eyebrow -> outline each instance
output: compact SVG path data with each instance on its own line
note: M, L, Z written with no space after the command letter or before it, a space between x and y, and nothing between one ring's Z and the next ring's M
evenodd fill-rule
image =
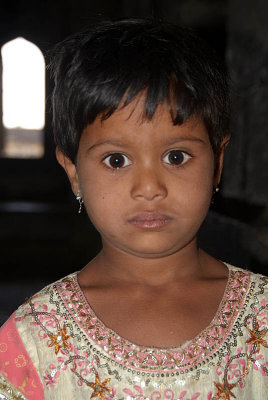
M105 140L107 141L98 142L94 144L87 149L87 151L91 151L93 149L97 147L108 145L111 145L123 147L124 145L124 143L120 141L114 140Z
M184 136L186 137L180 137L172 138L164 143L167 145L171 145L182 142L197 142L203 144L207 143L203 139L192 136L188 137ZM105 140L107 141L98 142L89 147L87 151L89 152L90 151L98 147L104 146L107 145L112 145L122 147L126 145L126 143L116 140Z
M204 144L207 142L203 139L193 136L183 136L179 137L172 138L169 140L167 140L166 144L171 145L176 143L185 142L189 142L187 141L194 142L198 142Z

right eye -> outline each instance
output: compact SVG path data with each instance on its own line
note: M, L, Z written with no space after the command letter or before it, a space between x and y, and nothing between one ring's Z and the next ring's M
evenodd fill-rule
M103 161L105 165L109 167L109 168L118 169L123 168L131 164L131 162L127 156L123 154L119 153L114 153L105 157Z
M179 167L186 163L191 157L187 152L179 150L171 150L163 157L163 161L168 164Z

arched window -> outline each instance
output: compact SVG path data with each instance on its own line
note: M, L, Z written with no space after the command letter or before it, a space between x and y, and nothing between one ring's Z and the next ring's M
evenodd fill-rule
M12 158L41 158L44 154L44 132L43 132L45 121L45 63L43 55L39 48L34 44L20 37L15 39L4 44L1 49L2 65L2 156Z

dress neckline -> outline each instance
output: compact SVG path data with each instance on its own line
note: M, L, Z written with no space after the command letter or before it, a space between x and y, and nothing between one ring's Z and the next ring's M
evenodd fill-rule
M78 271L73 276L75 285L80 296L84 304L88 310L90 315L94 316L98 323L103 329L108 331L115 337L122 340L126 343L133 347L135 347L141 351L145 349L150 350L172 351L176 351L186 346L189 342L193 341L200 336L213 324L213 322L217 317L221 310L227 294L228 289L230 285L231 275L231 266L225 263L224 264L228 269L228 274L227 281L222 298L216 311L209 324L204 328L196 335L192 338L188 339L181 344L175 347L166 347L148 346L137 344L122 336L103 322L97 314L86 297L78 281Z
M78 282L77 277L78 272L72 274L61 281L62 288L58 288L61 295L66 298L65 303L69 311L79 326L86 334L89 340L91 340L111 357L122 362L127 362L134 366L144 367L144 361L148 368L160 367L171 368L178 364L187 366L197 362L202 358L211 356L226 340L241 309L249 284L249 272L232 266L226 263L228 270L228 278L223 296L216 312L210 323L195 337L186 341L179 346L170 348L149 347L136 344L121 336L103 323L94 311L85 296Z

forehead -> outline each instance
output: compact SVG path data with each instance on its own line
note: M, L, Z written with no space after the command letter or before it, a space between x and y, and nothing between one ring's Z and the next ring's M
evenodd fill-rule
M194 141L195 139L209 144L209 137L205 125L201 119L194 116L189 118L186 122L180 125L174 125L168 105L165 103L158 105L155 114L150 120L144 116L144 98L140 98L123 107L119 107L109 118L102 120L100 116L91 124L85 128L81 138L81 142L88 141L91 143L113 140L117 140L126 143L141 143L147 141L156 143L159 142L168 142L176 139Z

